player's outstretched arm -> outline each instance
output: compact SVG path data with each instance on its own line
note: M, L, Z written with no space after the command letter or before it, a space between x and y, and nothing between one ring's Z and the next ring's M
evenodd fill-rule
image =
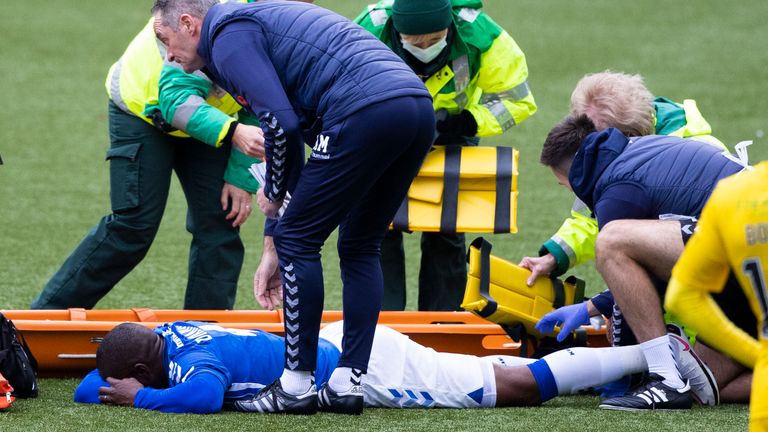
M220 380L212 374L203 373L194 376L187 381L168 389L156 389L140 386L134 391L128 391L119 385L111 385L116 382L121 382L127 380L115 380L111 383L104 380L100 377L98 369L93 369L80 383L74 392L74 401L80 403L101 403L111 405L122 405L173 413L193 413L202 414L218 412L222 410L225 389ZM132 403L125 403L129 399Z
M100 377L98 369L94 369L85 376L75 389L73 398L75 403L100 403L99 398L99 387L108 386L109 384Z
M192 376L189 380L167 389L141 388L135 395L133 407L172 413L186 413L205 414L218 412L222 410L225 389L218 377L208 373L203 373Z

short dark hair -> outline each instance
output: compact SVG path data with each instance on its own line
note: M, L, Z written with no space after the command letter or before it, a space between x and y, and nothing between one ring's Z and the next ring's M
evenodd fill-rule
M582 142L588 135L596 130L594 124L585 114L577 116L569 116L552 128L547 137L543 146L540 157L540 163L548 167L555 168L559 168L566 162L573 158Z
M121 323L105 335L97 350L96 357L96 364L102 378L111 377L118 379L126 378L130 375L135 364L146 362L147 353L142 343L146 336L148 329L136 323Z

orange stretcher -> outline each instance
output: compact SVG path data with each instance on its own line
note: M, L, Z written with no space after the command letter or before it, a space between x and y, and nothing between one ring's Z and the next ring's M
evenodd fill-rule
M157 310L144 308L113 310L92 310L78 309L56 310L4 310L0 311L13 322L25 339L38 362L41 376L81 375L94 368L96 350L104 335L115 326L124 322L135 322L153 328L167 322L190 320L210 322L229 328L251 329L256 328L280 335L284 332L282 311L218 310ZM512 340L500 326L467 312L381 312L378 322L405 334L415 341L438 351L461 353L481 356L498 354L513 355L522 355L521 347L526 347L526 356L532 353L531 347ZM605 328L597 330L590 327L584 327L587 335L587 346L606 346ZM325 311L322 319L325 324L343 319L341 311Z

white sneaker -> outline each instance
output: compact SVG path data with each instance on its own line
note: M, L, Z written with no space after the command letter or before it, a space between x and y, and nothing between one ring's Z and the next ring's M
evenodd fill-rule
M675 357L678 363L678 367L683 381L689 381L694 399L702 406L714 406L719 404L719 390L715 379L711 371L708 367L698 356L690 345L688 340L680 328L670 324L667 327L669 331L668 335L675 351Z

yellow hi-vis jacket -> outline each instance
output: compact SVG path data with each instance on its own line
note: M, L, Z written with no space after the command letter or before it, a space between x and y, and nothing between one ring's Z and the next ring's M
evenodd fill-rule
M478 0L452 0L453 10L453 22L457 31L452 43L448 63L424 82L433 98L434 110L447 109L452 115L468 109L478 124L477 136L482 137L499 135L534 114L537 107L528 85L528 71L525 56L520 48L509 34L481 10L482 2ZM393 0L384 0L369 6L354 21L371 32L391 48L400 41L394 41L391 16Z
M571 210L571 218L566 219L558 231L542 245L539 251L540 255L552 254L557 263L557 268L552 272L551 276L558 276L564 274L569 268L593 259L595 255L595 243L598 232L598 224L585 204L576 199ZM657 135L669 135L700 140L720 148L727 150L726 146L711 134L711 127L699 111L694 100L686 99L683 104L679 104L665 98L659 97L654 100L655 116L655 131Z
M167 62L165 46L156 39L153 27L154 18L150 18L147 24L134 38L118 61L111 66L105 84L110 99L123 111L136 116L170 135L178 137L192 137L207 144L217 147L221 146L235 119L233 115L241 110L241 106L230 96L200 71L190 74L183 72L178 64ZM253 193L259 186L248 172L248 166L259 161L233 149L224 181ZM252 119L243 122L254 123Z

